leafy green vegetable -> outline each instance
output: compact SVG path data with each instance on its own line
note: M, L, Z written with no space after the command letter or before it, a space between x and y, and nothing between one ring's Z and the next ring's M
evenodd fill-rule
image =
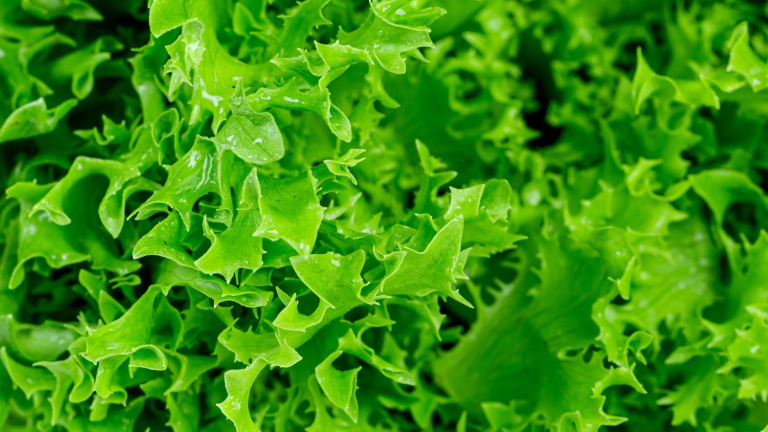
M768 151L768 7L755 1L361 0L123 0L5 0L0 3L0 403L0 431L347 432L377 431L526 432L768 431Z

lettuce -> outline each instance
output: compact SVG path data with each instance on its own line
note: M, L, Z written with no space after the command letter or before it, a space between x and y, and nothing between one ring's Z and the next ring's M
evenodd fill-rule
M0 429L4 431L457 431L519 432L550 431L768 431L768 197L767 8L758 2L426 0L125 0L120 2L4 0L0 6Z

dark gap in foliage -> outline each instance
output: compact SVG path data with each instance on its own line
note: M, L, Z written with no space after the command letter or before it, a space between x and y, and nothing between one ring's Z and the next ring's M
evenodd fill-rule
M624 397L632 395L635 391L634 390L631 386L625 385L621 385L623 386L617 386L616 388L616 392L620 397Z
M65 305L62 304L58 309L56 316L56 320L62 322L72 322L77 321L77 317L79 313L79 311L87 309L88 303L84 298L80 297L75 297L69 302Z
M78 312L88 305L87 301L73 290L76 283L75 271L65 269L52 269L49 276L35 274L34 272L28 271L25 283L28 284L29 294L35 296L36 300L35 304L22 303L21 313L21 321L36 324L41 324L47 319L52 319L63 322L76 321Z
M441 313L446 314L448 322L455 322L460 325L464 325L469 328L469 324L475 322L477 318L477 308L470 309L452 299L443 300L441 298L439 301ZM466 285L462 284L457 287L461 296L471 302L475 302Z
M686 375L685 370L678 369L674 369L669 371L666 381L664 384L664 388L669 389L673 389L682 384L686 381Z
M349 354L344 353L332 362L332 366L336 369L340 371L345 371L354 369L360 366L360 361L356 357Z
M438 188L437 192L437 196L441 198L450 198L450 187L457 187L457 186L454 182L455 180L450 182L449 183Z
M660 352L664 355L669 355L673 351L675 347L675 343L672 339L672 335L670 329L665 321L661 321L661 322L658 326L659 335L660 333L663 337L661 345L661 350Z
M491 288L485 287L480 290L481 298L482 302L487 306L491 306L496 301L496 297L493 295L496 293L491 292Z
M379 352L383 345L383 340L384 334L389 333L389 330L386 328L377 328L370 328L363 332L361 339L364 344L372 349L376 352ZM392 359L385 358L385 360L390 360Z
M746 419L750 416L750 411L747 407L747 405L741 404L739 404L731 415L733 419Z
M522 115L528 127L540 132L540 136L527 143L530 149L539 149L548 147L556 143L563 131L563 127L554 127L547 121L546 117L550 102L559 99L548 59L541 46L541 42L537 40L530 32L526 31L523 36L519 57L522 68L523 81L533 82L535 90L536 110L532 112L527 112Z
M414 190L408 190L405 195L404 208L408 208L409 209L414 207L416 196L416 191Z
M618 295L611 300L611 302L612 304L621 306L626 304L630 302L629 301L628 299L624 299L622 296Z
M538 97L540 89L537 82L537 99L541 103L540 108L531 113L525 113L523 117L528 127L540 132L540 136L528 142L529 149L539 149L548 147L554 145L560 137L563 131L563 127L555 127L550 124L546 118L549 102L542 98Z
M164 402L156 398L148 398L144 409L141 416L137 420L135 430L158 430L158 425L166 425L170 418L170 414ZM163 428L162 430L170 431L170 429Z
M592 359L595 354L595 353L599 351L599 348L598 348L593 345L589 345L589 346L584 352L582 356L582 360L587 363L591 362Z
M444 423L441 416L440 416L438 412L434 412L432 415L432 423L433 427L443 427Z
M344 203L338 199L337 194L333 193L329 193L322 196L319 201L320 201L320 205L328 209L332 202L333 203L337 206Z
M751 243L755 243L759 236L761 228L765 228L765 222L768 217L762 205L758 206L750 202L736 202L729 207L724 218L723 227L727 234L735 241L740 242L742 234Z
M464 101L470 102L478 98L482 94L483 88L477 80L476 75L460 69L457 73L462 84L460 89L461 95Z
M343 319L350 322L354 322L361 319L365 318L369 314L370 306L366 305L361 305L363 306L358 306L354 308L349 311L344 315Z
M186 288L178 287L181 289L171 289L166 297L170 305L179 310L183 311L192 306L190 300L188 293Z
M554 180L550 178L550 179L547 180L547 185L549 189L549 196L552 198L559 198L559 192L558 187Z
M750 371L746 368L741 366L737 366L739 367L736 367L731 371L736 378L740 379L744 379L749 377L750 375Z
M681 156L685 161L689 163L689 167L693 167L699 164L699 157L698 159L696 152L691 150L693 149L689 149L682 152Z
M11 100L12 97L15 91L15 89L11 86L12 85L4 80L0 80L0 98L4 99L5 100Z
M400 388L401 391L406 394L412 394L416 389L416 387L412 386L401 385ZM411 415L410 411L401 411L400 413L408 418L411 423L413 423L413 419Z
M457 345L458 341L452 340L454 341L445 341L440 344L440 349L443 351L449 351L451 350Z
M284 374L280 373L278 374L274 374L273 377L274 379L272 384L272 388L278 388L278 386L284 386L282 387L287 388L291 387L290 376L290 375L286 373Z
M58 281L65 281L72 278L73 273L71 269L67 268L62 268L60 269L52 269L50 275L47 279L51 282Z
M721 253L718 258L717 267L716 269L719 282L722 287L726 287L730 285L732 279L732 275L729 261L727 256L725 253Z
M128 400L132 400L133 398L140 397L144 396L144 392L137 386L126 386L125 389L128 396ZM128 368L128 361L122 363L118 369Z
M6 179L16 164L32 159L38 152L38 146L34 139L24 139L22 140L7 142L2 144L0 162L3 165L8 164L3 171L8 171L3 173ZM46 181L41 178L38 183L47 183L52 180ZM1 189L11 184L0 184ZM23 181L31 181L35 179L19 179ZM33 173L40 170L39 166L36 170L32 170Z
M649 24L648 28L650 32L654 39L654 41L657 45L664 46L665 44L665 30L664 26L661 22L653 21Z
M296 408L295 412L303 418L299 419L303 422L305 427L310 425L313 417L306 417L305 414L311 412L312 405L311 405L309 400L304 400L299 403Z
M645 41L641 40L631 41L624 44L621 54L613 64L627 74L631 76L635 71L637 63L636 61L638 48L644 52L647 52L647 47Z
M368 7L369 3L365 1L362 1L358 0L353 3L357 3L354 6L354 11L358 13L362 13L366 11Z
M153 193L152 191L145 191L141 190L132 194L126 202L126 219L130 215L142 204L148 200Z
M615 364L611 362L607 356L606 356L602 358L602 363L604 369L609 370L615 367Z
M632 324L626 324L626 326L622 334L625 336L630 336L634 333L641 330Z
M202 215L206 215L210 220L214 215L215 210L221 206L222 200L221 196L217 193L213 192L209 192L196 201L193 207L193 212Z
M309 39L315 40L319 43L327 45L332 43L331 42L335 39L334 35L332 35L327 32L317 32L317 34L313 35L314 37ZM307 48L312 48L312 47L308 45Z
M483 164L480 168L485 176L489 178L493 178L493 177L497 176L497 165L495 164Z
M309 294L297 298L298 303L297 308L298 312L303 315L311 315L320 305L320 298L316 295L312 293L307 293Z
M217 378L222 377L223 379L224 370L219 368L216 368L211 370L211 371L207 373L207 378L210 382L214 382Z
M247 321L249 317L253 317L253 314L250 308L245 307L233 302L227 301L226 302L222 302L219 306L231 308L231 313L234 319L238 321L242 328L247 328L248 324L247 322L241 322L239 321L242 317Z
M766 191L768 191L768 170L764 169L756 168L755 170L759 178L758 186L759 186L761 190Z
M589 73L589 68L585 65L583 65L573 72L575 73L574 74L580 78L584 83L588 83L592 81L592 79Z
M565 356L568 357L576 357L584 352L583 351L582 349L569 349L565 351Z
M386 424L389 420L389 417L384 409L378 409L380 410L375 410L371 412L368 418L370 424L375 426L376 425Z
M240 195L239 191L236 191L234 186L230 186L229 189L230 196L232 197L233 205L236 216L238 210L240 206Z
M292 267L288 266L286 267L276 268L273 270L272 277L274 279L299 279L295 271Z
M148 256L138 260L143 265L133 274L137 274L142 281L148 281L155 280L152 276L156 277L155 273L159 265L163 259L159 257L155 256Z
M283 20L279 18L283 11L281 11L280 7L285 7L285 5L279 5L275 3L271 2L267 2L265 9L265 15L269 21L273 24L277 25L279 27L283 25Z
M700 108L697 112L702 118L707 119L711 121L715 121L715 111L712 109L714 108L706 107L707 106Z

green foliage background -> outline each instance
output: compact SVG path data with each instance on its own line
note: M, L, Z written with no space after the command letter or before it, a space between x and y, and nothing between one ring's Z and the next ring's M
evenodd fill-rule
M655 0L149 0L3 0L0 5L0 425L1 431L312 431L627 431L759 432L768 430L768 139L768 7L763 1Z

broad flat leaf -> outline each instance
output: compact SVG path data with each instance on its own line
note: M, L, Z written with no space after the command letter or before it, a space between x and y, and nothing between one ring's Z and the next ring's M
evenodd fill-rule
M340 408L355 422L357 422L358 416L358 403L354 393L357 391L357 377L362 367L343 371L340 371L333 367L332 362L343 354L343 351L337 351L321 363L315 370L318 382L323 391L330 401Z
M390 72L400 74L405 73L405 60L402 56L403 52L423 47L434 47L425 28L416 30L391 24L374 14L370 14L364 23L355 31L348 33L341 30L339 34L339 41L343 44L371 52L380 66Z
M155 300L160 292L159 287L151 287L121 318L109 324L94 330L89 330L89 334L86 340L86 350L83 357L94 363L110 357L135 354L139 356L143 367L156 368L161 370L166 368L166 360L164 354L156 347L151 345L152 339L153 312Z
M322 220L324 208L319 203L315 190L315 180L310 170L295 177L280 179L274 179L258 173L257 186L259 195L258 202L262 220L258 230L253 234L272 240L283 239L301 254L309 254L314 245L318 229Z
M463 229L463 218L459 217L449 222L437 232L432 240L423 252L407 248L403 251L394 252L382 258L387 271L387 275L382 281L378 291L378 295L385 296L389 295L424 296L434 292L450 297L463 304L472 307L470 303L462 297L452 285L456 281L452 273L453 269L458 261L461 248L461 237Z
M175 286L186 286L198 291L213 300L214 305L227 301L232 301L250 308L265 306L271 298L272 293L247 285L236 287L214 276L210 276L192 268L180 266L172 262L164 261L160 269L156 284L166 291Z
M18 286L24 279L24 263L36 257L44 258L49 266L56 268L88 260L92 262L92 269L105 269L120 274L131 273L140 267L139 262L118 259L115 243L101 226L101 222L96 218L97 212L95 200L91 205L81 205L66 211L71 217L72 223L62 226L55 223L49 213L43 212L31 215L33 204L39 202L51 189L51 185L41 186L29 183L18 183L8 190L8 195L18 200L21 206L21 214L19 224L19 243L10 283L11 288ZM85 191L79 189L81 200Z
M44 99L40 98L16 109L4 122L0 128L0 143L38 136L52 132L60 120L76 106L77 102L74 98L63 102L55 108L48 109Z
M206 138L198 137L194 145L182 158L169 168L168 179L162 189L156 192L134 212L139 220L146 218L157 212L167 211L167 206L172 207L180 216L187 230L191 228L193 208L199 199L209 193L215 193L221 197L223 211L229 213L232 206L228 182L228 171L231 166L228 160L222 158L217 152L214 142Z
M41 19L48 21L61 17L67 17L74 20L93 21L100 21L104 18L93 6L86 2L81 0L63 0L55 2L47 2L43 0L22 0L21 5L24 10Z
M296 6L280 17L283 21L283 25L276 43L270 47L268 57L274 56L283 57L287 55L295 54L297 48L302 48L312 29L318 26L332 24L322 15L322 10L331 0L306 0L301 2L297 2Z
M231 106L233 115L229 118L213 140L220 154L225 149L231 150L237 156L247 162L259 165L264 165L280 159L284 156L283 139L272 115L268 113L253 112L245 96L242 85L242 81L238 81L236 92L232 95Z
M5 346L0 347L0 359L6 371L14 384L14 388L21 388L28 400L34 394L41 391L53 391L56 387L56 380L53 374L41 367L31 367L20 363L10 357Z
M321 255L297 256L291 258L292 267L300 278L320 300L320 304L310 316L303 315L298 312L298 302L294 296L286 307L274 320L274 325L282 330L304 332L308 330L315 333L318 328L312 328L342 315L363 302L360 296L364 284L360 274L365 262L365 255L361 250L350 255L342 256L332 253Z
M243 186L244 190L231 227L219 234L212 232L206 220L204 226L208 236L212 238L212 246L194 264L197 268L208 274L217 273L222 274L228 282L239 268L255 271L259 269L263 263L262 256L265 253L262 246L262 238L253 235L261 225L262 219L259 213L256 193L258 185L257 174L255 168L246 180Z
M63 207L71 189L75 187L87 177L95 175L106 176L109 180L109 186L99 206L99 217L104 225L113 237L117 237L122 229L125 219L125 204L131 194L142 190L149 191L155 189L148 183L132 182L138 186L129 188L128 182L139 176L140 172L135 168L113 161L81 157L75 160L71 169L32 209L32 216L38 215L45 212L59 225L67 225L71 223L71 219L65 213Z
M233 422L238 432L258 432L259 430L254 423L251 414L249 407L249 395L253 384L257 377L267 364L262 360L256 360L251 365L244 369L227 371L225 375L225 384L228 396L222 403L217 404L227 418Z
M562 358L559 353L564 349L587 346L597 334L597 326L587 316L597 298L605 292L608 282L600 258L592 249L577 246L571 251L561 250L556 243L541 243L543 258L540 273L541 282L536 297L529 304L519 293L524 293L508 286L497 294L495 303L481 310L480 320L470 333L463 337L459 345L436 363L438 381L448 388L452 397L468 407L486 401L506 402L510 399L524 401L534 407L552 427L572 421L583 430L595 431L602 425L618 424L622 419L605 415L602 410L602 398L598 397L604 387L617 384L629 384L639 388L631 372L620 369L604 369L601 358L594 356L591 362L585 363L580 356Z
M280 108L294 110L314 112L321 117L336 136L344 141L350 142L352 136L350 122L345 114L331 102L329 90L316 86L306 91L302 92L297 88L296 80L292 80L280 88L263 88L247 98L254 110L261 111L270 108Z
M240 79L246 87L256 82L266 68L260 65L248 65L232 57L217 39L216 32L221 24L220 18L223 12L219 3L197 0L160 0L151 4L149 16L150 29L156 38L178 27L182 27L182 34L169 52L175 59L184 44L184 51L189 55L187 66L180 68L167 68L175 75L191 68L193 70L191 103L193 107L189 121L193 123L199 122L204 114L213 116L213 131L217 131L230 112L230 100L234 92L234 86ZM179 84L181 79L175 78Z
M186 231L180 215L176 212L172 212L168 217L155 225L151 231L138 240L133 250L133 258L136 259L151 255L156 255L174 261L176 264L194 269L197 268L193 259L185 249L189 244L188 240L194 239L196 234L202 238L202 222L199 217L192 217L192 227L197 228L190 231Z
M743 76L755 92L768 88L768 64L757 56L750 46L749 41L749 31L747 22L742 22L733 32L729 44L731 49L727 69L729 71L737 72Z

